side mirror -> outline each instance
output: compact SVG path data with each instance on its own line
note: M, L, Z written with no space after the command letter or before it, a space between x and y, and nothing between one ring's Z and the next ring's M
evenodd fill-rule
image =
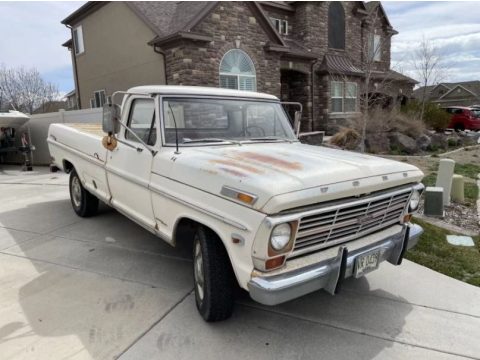
M301 111L296 111L294 117L294 131L297 137L300 135L300 129L302 113Z
M121 112L120 107L116 104L105 104L103 107L103 111L102 128L105 133L110 134L117 134L120 130L120 116Z

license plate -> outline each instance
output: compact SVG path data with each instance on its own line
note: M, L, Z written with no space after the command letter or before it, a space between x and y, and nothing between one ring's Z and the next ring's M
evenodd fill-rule
M360 277L369 272L374 270L378 268L379 264L380 250L376 250L371 252L358 256L355 261L355 270L354 277Z

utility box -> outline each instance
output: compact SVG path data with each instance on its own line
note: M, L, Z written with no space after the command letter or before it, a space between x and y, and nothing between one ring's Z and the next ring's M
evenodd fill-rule
M443 201L444 197L444 189L441 187L427 187L425 191L424 215L428 216L437 217L444 217L444 205Z

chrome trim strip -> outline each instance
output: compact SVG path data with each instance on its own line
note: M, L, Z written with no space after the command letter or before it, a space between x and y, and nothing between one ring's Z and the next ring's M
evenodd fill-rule
M121 170L119 170L108 165L108 163L107 162L105 169L109 172L126 180L137 185L145 188L148 189L149 185L148 181L136 176L127 173Z
M90 162L103 168L105 167L105 163L102 161L92 156L86 154L55 140L47 138L47 142L52 145L57 146L64 150L73 154L79 156L85 160ZM52 137L52 135L49 136Z
M199 206L186 201L170 194L165 192L154 184L150 184L149 189L157 194L168 198L172 200L192 208L198 211L202 212L223 222L230 225L235 227L241 230L248 231L248 228L242 224L211 211Z

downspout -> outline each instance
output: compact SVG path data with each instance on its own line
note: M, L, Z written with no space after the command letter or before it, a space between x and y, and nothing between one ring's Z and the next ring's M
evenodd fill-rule
M311 122L310 131L313 132L314 130L314 111L315 107L314 92L314 87L315 89L314 82L315 78L314 69L315 65L319 62L320 59L317 59L313 61L311 65L311 104L312 102L311 111L311 117L312 121Z
M69 25L66 24L66 27L70 29L72 42L71 55L73 60L75 88L78 110L82 109L81 108L81 101L79 84L78 79L77 63L76 60L75 47L73 33L73 28Z
M159 48L155 45L153 45L154 52L163 56L164 73L165 79L165 85L168 85L167 74L166 59L166 55L164 51Z

